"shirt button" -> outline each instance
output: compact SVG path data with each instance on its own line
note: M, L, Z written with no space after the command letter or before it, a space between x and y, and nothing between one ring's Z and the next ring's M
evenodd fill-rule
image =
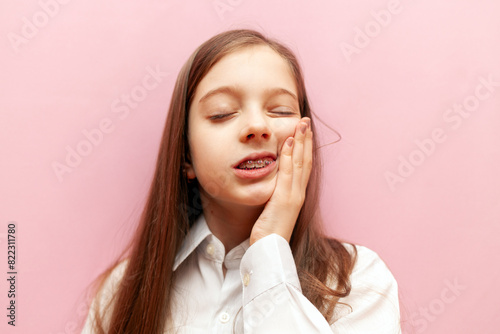
M230 315L226 312L224 312L220 314L219 319L222 323L227 323L229 321L230 317Z
M208 244L206 248L206 252L211 256L213 256L215 252L215 248L214 248L213 244Z
M243 282L244 286L248 286L250 281L250 276L247 272L246 274L244 274L243 278Z

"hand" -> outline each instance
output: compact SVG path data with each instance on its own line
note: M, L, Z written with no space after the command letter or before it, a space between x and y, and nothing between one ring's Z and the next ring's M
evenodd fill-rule
M306 189L312 167L312 132L309 125L311 119L304 117L299 122L296 127L294 137L288 137L284 143L279 158L279 163L277 177L277 183L273 194L267 203L263 211L257 220L252 229L250 237L250 245L262 238L273 233L280 235L289 242L299 213L304 202ZM300 128L302 124L306 124L306 129L305 133L300 132ZM287 144L289 139L293 139L292 147Z

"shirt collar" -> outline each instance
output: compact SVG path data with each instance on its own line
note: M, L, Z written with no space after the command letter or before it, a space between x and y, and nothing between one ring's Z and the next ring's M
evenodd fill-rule
M202 213L196 220L193 225L190 229L184 240L182 245L175 258L173 268L174 272L178 267L198 246L205 238L212 234L206 222L205 218Z
M182 244L180 249L176 255L173 267L174 272L186 258L208 237L213 235L207 224L203 213L196 220L193 225L188 232ZM241 258L246 251L249 247L249 238L248 238L234 249L230 251L235 256Z

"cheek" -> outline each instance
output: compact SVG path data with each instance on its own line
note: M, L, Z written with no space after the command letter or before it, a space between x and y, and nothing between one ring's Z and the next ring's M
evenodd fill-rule
M279 118L274 120L274 131L281 144L289 137L293 137L295 133L295 129L297 125L300 120L299 118Z
M227 147L227 136L225 137L219 133L215 133L201 129L193 129L198 132L193 131L191 136L189 139L190 151L193 164L197 172L209 171L219 170L221 164L224 164L228 158L228 152L223 148Z
M221 155L220 150L216 150L221 145L216 141L212 139L210 140L197 140L193 142L193 146L191 148L192 156L194 160L193 163L199 165L203 165L207 166L214 165L221 159Z
M192 154L198 157L204 155L202 154L207 152L207 148L213 147L213 142L216 141L212 134L208 132L206 128L202 127L198 122L192 122L190 125L190 129L188 134L188 138L190 150Z

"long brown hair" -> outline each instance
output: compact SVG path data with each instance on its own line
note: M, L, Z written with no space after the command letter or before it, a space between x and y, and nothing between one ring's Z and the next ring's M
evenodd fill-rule
M110 302L102 314L97 308L95 328L96 333L104 333L103 319L105 311L112 312L106 333L162 333L172 315L170 302L175 281L175 274L172 269L176 254L191 226L203 211L197 180L189 183L182 171L183 164L190 161L187 143L188 114L191 100L199 83L216 62L232 52L252 45L268 45L287 62L296 81L301 117L310 117L312 129L315 133L315 126L306 92L302 71L294 54L285 46L274 40L265 37L257 31L245 29L225 31L213 37L198 47L181 69L175 85L161 142L155 171L147 201L134 237L122 254L96 281L99 293L105 280L124 258L124 254L129 250L128 263L121 280L113 296L113 308ZM332 321L333 312L339 298L347 296L351 290L349 278L356 260L356 251L351 255L340 240L326 237L322 230L322 220L318 209L321 174L321 163L316 135L313 139L313 165L303 206L299 214L290 242L304 295L315 305L328 321Z

